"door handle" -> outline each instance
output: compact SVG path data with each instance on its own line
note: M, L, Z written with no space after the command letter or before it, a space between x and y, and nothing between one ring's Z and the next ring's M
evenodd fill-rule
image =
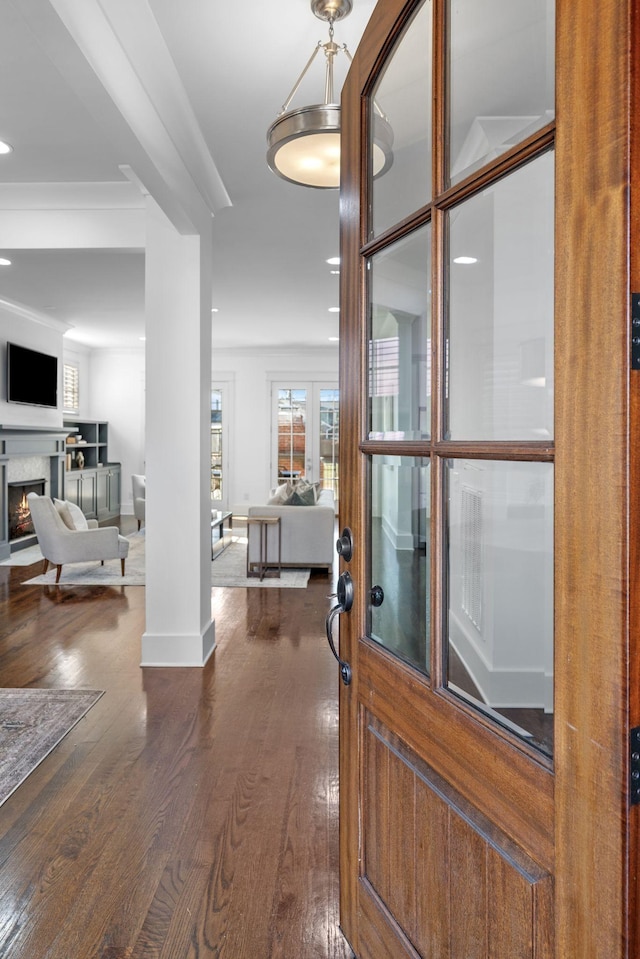
M345 570L338 579L336 596L337 604L333 606L327 615L325 624L328 643L332 653L339 665L341 678L345 686L351 683L351 667L347 662L341 659L336 649L333 638L333 624L336 617L352 608L354 587L352 578L349 572Z

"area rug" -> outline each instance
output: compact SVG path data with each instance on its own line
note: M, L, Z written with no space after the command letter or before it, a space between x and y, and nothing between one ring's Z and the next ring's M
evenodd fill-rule
M268 576L261 581L258 577L246 577L246 537L234 534L223 551L217 553L211 565L212 575L212 586L218 587L273 588L306 588L310 574L310 569L283 569L280 578ZM143 533L136 533L129 537L130 547L125 566L125 576L121 577L120 560L106 560L103 566L98 562L70 564L63 566L59 585L90 586L143 586L145 582L145 538ZM25 581L24 585L55 585L56 570L54 566L45 574L40 574Z
M0 804L2 804L103 695L103 691L94 690L38 689L0 688Z
M236 537L212 563L212 586L217 587L306 588L310 574L310 569L282 569L280 577L267 576L261 581L258 576L246 577L246 556L247 542L246 537Z

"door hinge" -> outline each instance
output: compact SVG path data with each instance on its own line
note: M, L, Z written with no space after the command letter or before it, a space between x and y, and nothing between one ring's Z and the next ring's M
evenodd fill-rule
M629 743L629 800L631 806L640 804L640 727L635 727L630 730Z
M631 370L640 370L640 293L631 293Z

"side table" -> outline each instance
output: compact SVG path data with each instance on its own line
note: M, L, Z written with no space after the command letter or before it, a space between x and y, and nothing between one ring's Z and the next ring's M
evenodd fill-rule
M246 571L247 577L258 576L262 581L270 566L278 571L271 574L279 578L281 574L281 524L279 516L252 516L247 519L247 558ZM252 524L259 527L259 546L258 561L250 562L250 535ZM274 561L269 562L269 527L277 527L277 556Z

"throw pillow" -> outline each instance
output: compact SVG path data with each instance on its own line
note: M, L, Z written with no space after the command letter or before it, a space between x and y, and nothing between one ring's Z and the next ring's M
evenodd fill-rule
M268 505L283 505L289 497L291 495L292 489L288 483L286 483L279 486L272 492L272 496L267 501Z
M313 486L301 491L298 487L291 495L284 505L297 506L311 506L315 505L315 492Z
M83 513L77 505L68 501L61 501L54 498L54 505L65 525L72 530L79 530L88 529L88 524L86 518Z
M69 501L64 501L70 513L76 530L85 530L89 528L89 526L86 518L79 506Z
M313 504L307 504L312 505L317 502L317 488L319 487L319 483L311 483L305 479L300 479L295 488L298 493L302 494L306 494L309 490L313 491L314 498L313 500Z
M66 502L54 498L54 505L61 519L66 527L71 530L75 530L75 525Z

